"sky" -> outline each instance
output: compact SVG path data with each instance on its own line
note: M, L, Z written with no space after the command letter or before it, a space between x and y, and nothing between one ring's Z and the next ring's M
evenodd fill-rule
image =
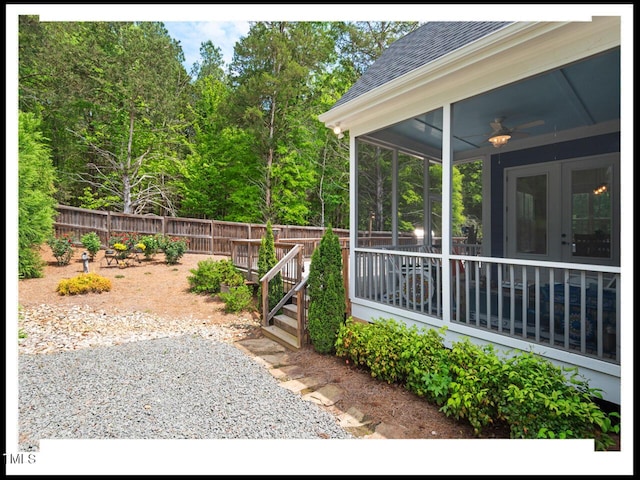
M230 65L233 55L234 44L249 32L249 21L212 22L208 21L196 22L171 22L164 22L165 27L168 31L171 37L179 41L185 56L184 66L189 73L193 64L200 61L200 45L208 40L221 49L224 61L226 66Z
M41 20L85 21L90 20L115 21L162 21L171 36L180 42L185 56L184 66L188 72L200 56L199 51L201 43L208 40L221 49L226 66L231 62L235 42L248 33L250 21L282 20L310 20L333 21L361 20L410 21L446 20L555 20L567 14L573 19L582 16L579 6L573 5L565 6L564 13L561 6L556 5L552 8L527 10L525 5L504 4L498 9L488 9L481 5L465 5L464 9L448 4L373 4L364 6L355 4L268 4L188 4L126 5L92 4L69 5L29 4L7 6L7 11L19 14L39 14ZM12 28L7 28L8 36Z
M595 5L542 5L501 4L491 9L487 5L425 4L295 4L291 5L277 4L181 4L133 5L85 4L73 5L51 4L14 4L5 6L6 91L6 159L17 159L17 16L23 14L39 14L42 21L163 21L172 37L180 42L186 57L185 68L189 71L193 63L199 60L199 45L206 40L221 48L225 63L231 62L235 42L248 32L249 21L286 20L352 21L515 20L543 21L548 20L590 20L591 15L621 15L621 9L609 4ZM161 474L234 474L250 472L262 475L284 473L269 455L272 446L266 441L169 441L146 442L133 440L129 442L114 441L99 444L89 441L72 442L54 441L38 453L36 465L7 465L7 473L37 474L86 474L93 471L108 474L147 474L151 471ZM447 463L447 446L432 442L428 451L417 441L406 441L398 451L390 449L390 441L365 441L352 443L332 442L311 443L297 442L290 445L292 458L285 471L293 473L358 474L368 473L391 475L418 472L430 458L435 471ZM6 298L17 298L16 272L17 210L17 161L6 165ZM17 328L14 322L7 322L6 364L8 392L16 386ZM508 457L516 453L508 449L514 444L495 440L485 444L471 439L473 449L456 442L454 448L464 452L464 459L479 461L499 444ZM9 413L17 411L17 395L8 395L6 399L7 418L6 441L7 453L15 454L17 434L16 416ZM627 63L632 56L633 43L629 25L633 23L633 5L626 5L623 23ZM307 462L309 445L324 458L333 458L331 462ZM6 319L18 317L15 302L6 302ZM623 105L623 117L632 130L633 119L628 106ZM529 456L520 460L528 463L535 454L535 445L528 443ZM625 194L632 201L633 186L626 182ZM218 470L211 472L210 458L215 458ZM624 376L632 375L631 364L626 364ZM384 463L391 455L402 460ZM564 448L561 452L564 458L572 458ZM243 450L249 452L246 457L237 455ZM578 445L575 458L583 453ZM553 460L545 449L544 458ZM384 460L377 462L367 461L376 458ZM624 391L623 399L631 392ZM345 457L352 460L344 464Z

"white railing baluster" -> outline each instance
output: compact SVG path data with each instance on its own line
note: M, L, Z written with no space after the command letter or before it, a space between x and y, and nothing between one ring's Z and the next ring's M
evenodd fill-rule
M527 339L528 329L528 316L529 294L529 289L527 275L527 269L524 265L521 268L523 291L522 289L522 307L521 311L522 319L522 334L523 338Z
M619 271L617 267L590 266L497 258L477 258L454 255L445 266L451 269L451 307L449 312L442 312L442 272L445 267L440 256L413 246L400 249L358 249L356 267L357 297L462 325L466 325L575 353L592 356L619 363L619 342L620 304ZM435 289L432 295L429 281Z

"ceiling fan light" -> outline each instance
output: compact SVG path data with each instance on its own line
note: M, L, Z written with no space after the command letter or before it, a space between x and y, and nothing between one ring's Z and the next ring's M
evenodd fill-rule
M495 148L498 148L504 145L508 142L511 137L511 135L507 134L498 134L493 136L488 139L489 142L492 143Z

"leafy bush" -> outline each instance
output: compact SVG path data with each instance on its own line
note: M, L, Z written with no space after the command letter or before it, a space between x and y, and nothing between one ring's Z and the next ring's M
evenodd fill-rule
M95 231L89 232L85 234L81 237L81 242L88 252L91 260L93 260L95 256L101 247L101 241L97 233Z
M59 282L56 291L61 295L70 295L83 294L91 292L100 293L104 291L110 291L112 286L110 279L101 276L94 273L88 273L86 274L81 274L70 279L64 279Z
M189 270L193 275L187 277L190 286L189 290L194 293L200 293L215 294L219 292L221 284L225 284L231 287L237 287L244 284L244 277L231 260L226 259L217 261L210 258L198 262L198 268Z
M251 311L255 309L252 292L248 286L244 284L230 288L228 292L219 293L221 299L225 304L225 312L230 313L235 313L246 310Z
M371 338L377 332L371 327L373 324L362 322L356 322L350 317L340 327L336 336L335 349L336 356L341 357L347 357L347 364L349 359L357 366L365 366L369 355L369 343Z
M144 252L145 259L151 259L157 253L160 248L161 238L161 234L156 234L154 235L146 235L138 237L138 242L144 245L143 254Z
M504 420L498 409L498 398L501 394L501 386L504 373L504 365L491 344L480 346L473 343L466 337L464 340L453 345L450 354L450 368L453 375L453 380L449 386L450 392L448 400L442 409L448 416L453 416L457 419L466 418L474 428L476 433L480 434L483 427L499 420Z
M392 319L377 319L373 323L355 322L350 317L339 329L336 341L336 356L349 357L355 364L367 367L372 376L391 383L404 384L407 389L420 396L424 396L438 404L442 404L446 399L451 378L448 367L448 349L444 346L443 337L444 328L440 331L433 329L419 329L415 326L409 327Z
M56 259L59 266L67 265L69 264L73 254L73 244L70 234L64 234L59 237L51 236L47 242L53 254Z
M614 443L606 433L620 430L611 420L620 416L615 412L609 415L602 411L592 398L601 398L601 393L594 389L590 389L587 382L579 378L577 367L558 367L532 353L528 352L516 355L505 362L508 374L498 406L501 413L508 422L511 429L511 438L595 438L597 449L606 449ZM569 385L565 374L569 374Z
M188 248L187 240L183 238L162 235L164 236L159 237L159 247L163 250L165 257L165 262L169 265L175 265L185 254Z
M335 344L340 326L344 323L346 310L344 285L342 273L342 254L338 236L334 234L330 225L322 237L318 246L312 254L308 283L309 302L308 319L308 328L310 338L315 350L321 353L331 353L335 351Z
M414 327L409 328L392 320L379 319L372 323L356 322L349 318L340 328L336 341L336 355L352 359L357 365L368 368L373 376L388 381L393 381L439 405L445 414L469 421L477 435L481 434L484 426L502 421L510 426L510 438L583 438L594 439L596 450L604 450L614 444L610 434L619 432L619 413L605 413L594 400L602 397L598 390L589 388L587 382L578 378L576 367L560 369L549 361L530 352L518 352L503 360L492 345L479 346L472 343L468 338L454 343L450 349L444 347L442 336L443 330L418 330Z

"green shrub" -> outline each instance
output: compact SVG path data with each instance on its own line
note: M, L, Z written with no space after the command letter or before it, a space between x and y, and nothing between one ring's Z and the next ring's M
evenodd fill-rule
M449 365L449 351L444 344L444 333L447 327L443 327L439 330L433 329L419 329L415 326L408 329L408 335L404 336L404 341L400 349L400 365L404 374L404 383L406 388L417 395L426 397L438 405L442 405L448 397L452 377Z
M354 364L358 366L365 366L369 355L369 340L375 333L369 323L355 321L350 316L339 328L336 337L335 348L335 352L338 357L347 357L347 364L349 359Z
M440 331L432 329L419 329L415 326L409 327L392 319L377 319L371 323L355 322L350 318L339 329L336 341L336 356L348 356L355 364L365 366L369 369L372 376L391 383L403 384L407 389L420 396L424 396L438 404L442 404L446 399L451 378L448 368L448 349L444 346L443 337L444 328Z
M225 312L230 313L236 313L242 311L252 311L255 309L253 297L251 290L247 285L243 284L242 285L230 288L228 292L219 293L221 299L225 305Z
M204 293L213 294L219 292L221 279L219 270L217 267L217 262L210 258L197 262L197 269L190 269L191 275L187 277L188 282L190 286L189 291L193 293Z
M88 273L86 274L81 274L70 279L62 279L58 284L56 291L61 295L70 295L83 294L91 292L100 293L106 291L110 291L112 286L110 279L101 276L94 273Z
M498 409L499 398L502 394L501 389L505 367L495 351L494 346L490 344L482 346L476 345L466 338L462 341L454 343L449 355L450 361L450 370L453 376L453 380L449 387L449 397L441 410L449 416L453 416L457 419L466 418L474 429L475 433L480 434L484 426L504 419Z
M187 251L188 247L187 240L183 238L167 236L165 235L159 238L159 246L162 250L165 256L165 262L169 265L173 265L177 264Z
M372 323L356 322L348 318L339 330L335 345L337 355L350 359L357 365L368 368L373 376L382 380L400 382L409 390L441 406L441 411L458 419L466 419L479 436L485 426L500 422L509 425L511 438L569 438L594 439L596 450L604 450L615 444L609 433L619 433L619 413L605 413L594 400L602 397L598 390L589 388L587 382L578 377L576 368L559 368L547 360L530 352L518 352L503 360L492 345L481 346L474 344L467 338L452 345L450 349L444 347L442 334L445 330L409 328L392 320L378 319Z
M613 424L612 418L618 417L617 412L607 416L592 399L601 397L601 393L594 389L590 389L587 382L579 378L577 367L558 367L530 352L518 354L506 361L508 376L499 405L500 412L510 425L511 438L595 438L597 449L606 449L614 443L606 433L619 430L618 426ZM570 382L566 383L568 374Z
M342 273L342 254L338 236L334 234L330 225L322 237L318 246L312 254L308 282L309 305L308 316L308 327L310 339L314 349L320 353L331 353L335 351L335 344L340 326L344 323L346 310L345 299L345 292Z
M143 235L138 238L138 242L145 246L143 253L144 252L145 259L149 259L153 258L160 248L162 234L156 234L154 235Z
M59 266L67 265L69 264L73 254L73 242L70 234L64 234L58 237L54 236L50 237L47 243L51 249L53 254L56 259Z
M369 353L364 364L369 368L372 376L390 383L403 383L406 377L404 369L401 363L401 356L403 347L407 343L408 335L406 327L391 319L383 320L381 319L371 324L372 334L369 338L367 349Z
M89 232L85 234L81 237L81 242L82 244L88 252L91 260L93 260L95 256L101 247L101 241L97 233L93 231L94 232Z
M219 292L221 284L225 284L231 287L236 287L244 284L244 277L231 260L226 259L217 261L212 259L207 259L198 262L196 269L189 270L193 275L187 277L190 286L189 290L194 293L200 293L215 294Z

